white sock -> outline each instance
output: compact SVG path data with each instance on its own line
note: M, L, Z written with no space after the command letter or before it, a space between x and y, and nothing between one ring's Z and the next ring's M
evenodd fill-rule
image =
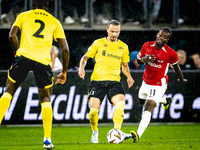
M47 139L51 144L51 138L48 138L44 137L44 143Z
M161 98L160 103L165 104L167 103L166 98Z
M149 124L151 119L151 112L147 111L144 111L143 114L143 116L141 120L138 128L137 133L139 137L140 138L145 130Z
M96 131L92 130L92 134L97 134L98 137L98 128Z
M98 128L96 131L92 130L93 133L97 132L98 134Z

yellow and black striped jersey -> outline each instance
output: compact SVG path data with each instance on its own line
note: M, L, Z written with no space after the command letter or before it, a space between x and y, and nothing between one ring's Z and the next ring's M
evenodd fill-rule
M63 29L59 20L54 17L49 13L46 11L42 9L36 9L28 11L19 14L17 17L16 21L14 22L13 26L17 26L20 28L21 32L21 36L19 49L17 50L16 55L19 56L23 55L25 57L43 64L48 65L50 64L51 57L50 56L50 51L52 46L53 38L56 42L58 37L59 38L66 39L65 34Z
M86 54L87 56L91 58L95 57L95 64L93 72L91 78L91 80L100 81L110 80L111 81L120 81L121 77L120 78L121 64L122 62L126 63L127 62L128 63L130 58L129 57L129 50L127 45L123 42L119 40L116 42L108 42L106 38L102 38L95 41L94 42L89 48Z

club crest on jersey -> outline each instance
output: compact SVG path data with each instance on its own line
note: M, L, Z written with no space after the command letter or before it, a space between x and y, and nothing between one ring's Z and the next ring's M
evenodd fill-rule
M156 61L160 62L158 63L163 63L163 60L160 59Z
M107 47L107 44L103 44L104 47Z

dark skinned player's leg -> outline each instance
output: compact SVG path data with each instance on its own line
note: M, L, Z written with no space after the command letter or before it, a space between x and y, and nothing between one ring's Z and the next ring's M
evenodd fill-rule
M51 134L52 122L53 116L51 104L51 97L52 87L50 88L45 89L41 88L38 88L39 92L39 96L41 104L42 120L43 120L44 136L46 138L52 139L51 138Z
M11 100L16 91L19 86L19 84L13 82L9 79L7 79L6 85L6 89L2 96L1 95L0 102L0 125L6 112L10 105Z

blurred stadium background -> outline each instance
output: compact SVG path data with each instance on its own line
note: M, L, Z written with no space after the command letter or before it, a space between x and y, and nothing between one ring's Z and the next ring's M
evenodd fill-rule
M62 22L64 28L71 52L68 79L64 86L55 85L52 97L52 102L54 113L54 123L84 123L88 122L87 114L89 109L87 101L87 89L91 72L94 63L92 59L85 68L88 70L84 82L78 78L76 67L77 67L81 57L86 52L88 47L97 39L107 35L106 28L106 24L97 24L95 21L94 9L92 4L92 0L85 0L85 11L88 17L88 22L82 24L78 19L77 13L74 9L74 18L76 22L70 25L66 24L61 0L51 0L50 12ZM199 15L200 9L199 4L199 0L162 0L161 7L159 14L159 19L155 22L149 18L145 23L141 21L137 24L133 22L124 21L124 8L121 0L107 0L104 9L104 14L107 19L118 19L122 24L122 30L119 39L128 44L130 51L140 50L144 42L154 40L157 32L159 28L164 26L172 29L173 34L168 44L171 47L176 50L181 49L187 51L187 59L189 60L191 55L195 53L199 53L200 47L199 36L200 38L200 19ZM152 122L200 122L200 112L200 87L199 70L184 70L183 73L189 82L184 85L179 85L176 81L176 76L172 70L169 71L169 87L166 95L172 96L174 101L170 109L165 112L160 105L155 111L152 117ZM38 99L38 92L31 72L26 80L19 89L12 102L12 105L7 112L2 124L41 124L40 106ZM21 0L7 14L7 18L1 19L0 38L1 43L0 46L0 95L5 89L6 74L14 58L8 39L8 35L11 25L19 13L25 10L32 9L32 0ZM143 70L137 71L132 70L131 73L136 82L132 88L128 89L124 78L122 75L122 83L126 92L126 109L125 107L126 117L125 122L137 123L140 119L142 110L142 106L138 104L137 96L138 88L141 84L142 80L141 78ZM101 112L100 123L112 122L112 115L113 107L104 102ZM179 23L180 14L183 18L185 22ZM2 6L12 1L6 1ZM56 78L57 72L54 73ZM54 45L59 46L55 42ZM59 57L62 55L59 52ZM146 1L150 3L151 0Z

